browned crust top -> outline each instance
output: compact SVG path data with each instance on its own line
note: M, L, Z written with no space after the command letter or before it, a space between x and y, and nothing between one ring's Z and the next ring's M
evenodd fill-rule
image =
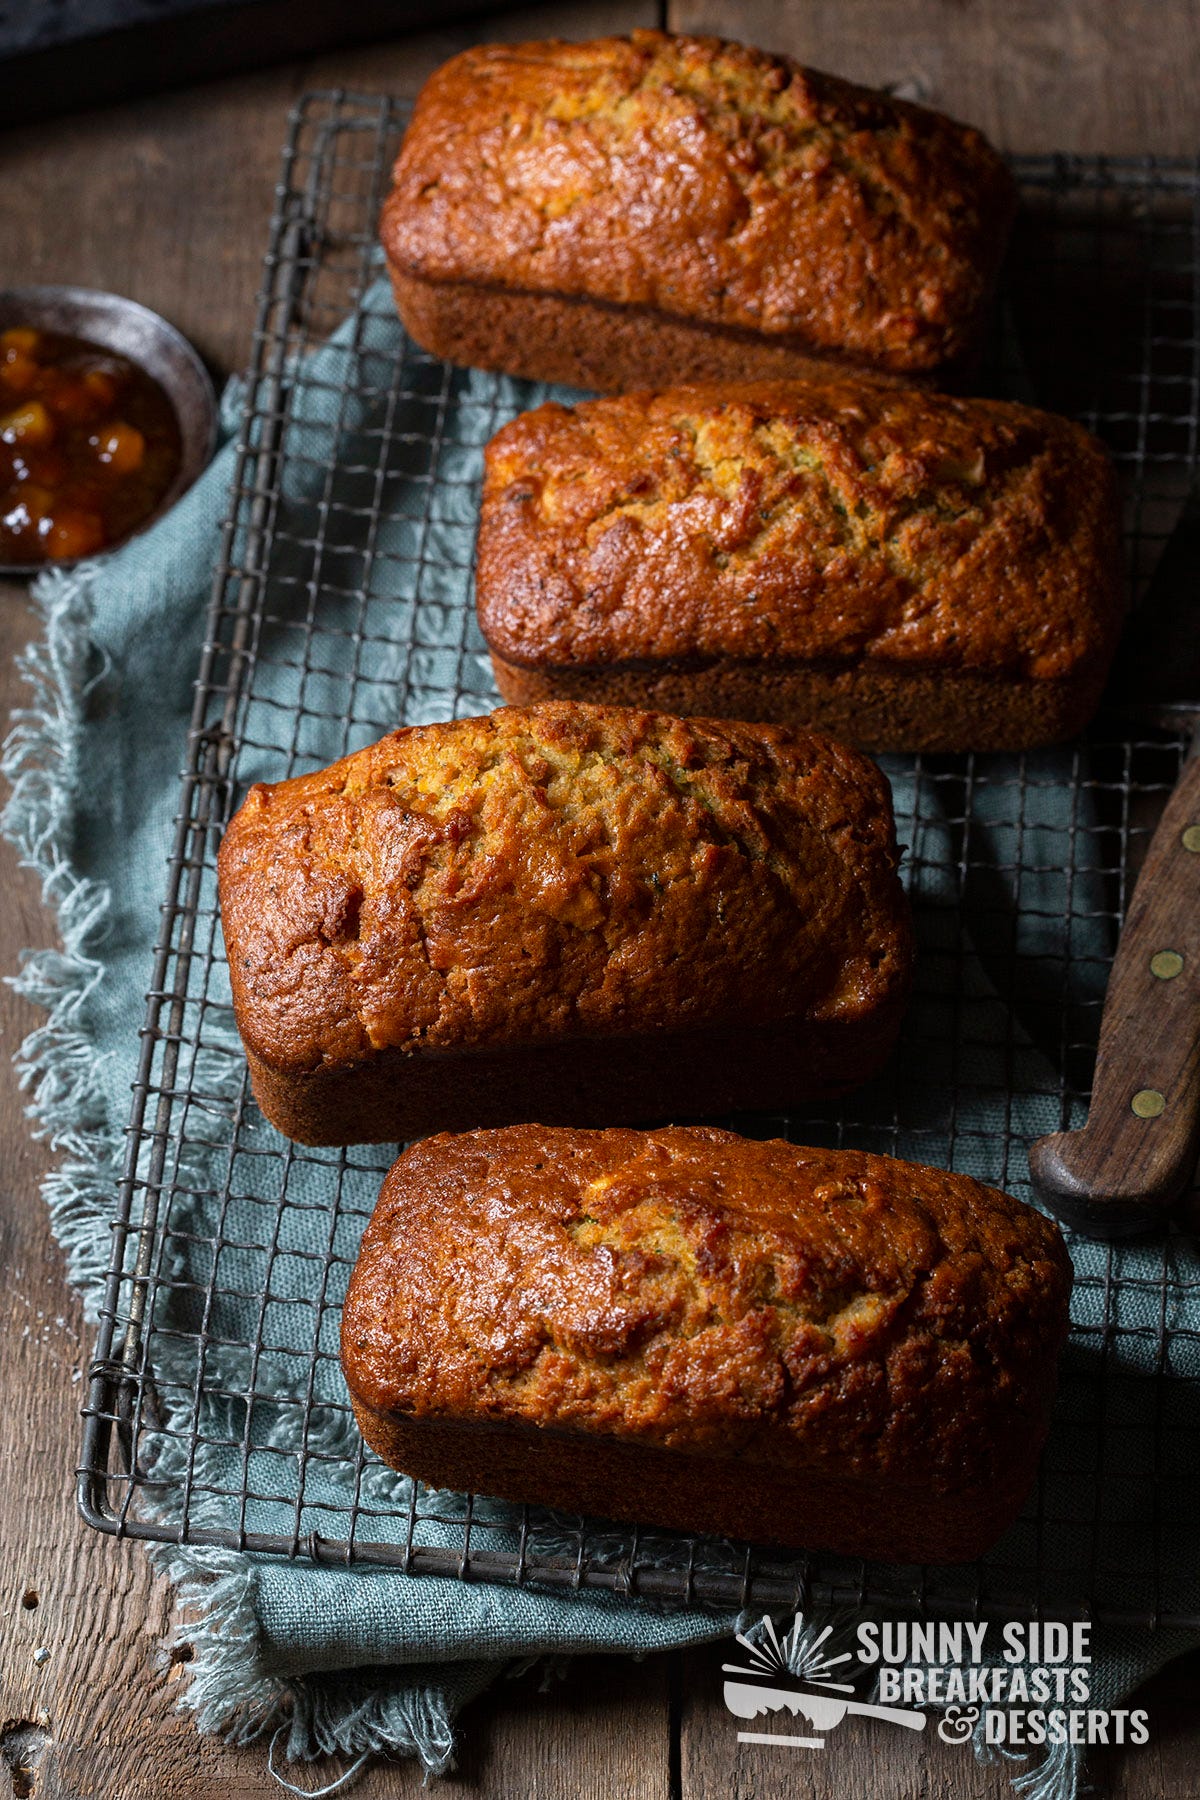
M424 86L405 139L380 227L385 249L395 266L413 277L587 298L805 342L900 371L933 370L969 348L1002 254L1015 199L1006 166L978 132L929 111L734 43L638 30L628 38L479 46L451 59Z
M615 1435L675 1449L893 1476L901 1485L951 1488L1007 1479L1040 1439L1065 1330L1072 1268L1056 1226L1026 1205L966 1177L870 1154L751 1141L714 1128L582 1131L526 1125L428 1139L404 1152L388 1175L363 1243L342 1317L342 1358L355 1399L378 1412Z
M554 703L406 730L312 775L252 789L228 829L219 856L220 901L238 1026L248 1047L273 1069L299 1072L388 1050L452 1050L792 1018L851 1022L903 1004L913 955L886 778L863 756L815 733L778 727L682 719L630 709Z
M488 445L478 552L477 600L481 626L491 648L507 661L536 668L722 658L875 663L900 669L971 669L1011 678L1068 679L1112 653L1124 605L1115 484L1107 453L1085 430L1060 417L1006 402L953 398L843 379L697 385L565 405L548 403L505 424Z

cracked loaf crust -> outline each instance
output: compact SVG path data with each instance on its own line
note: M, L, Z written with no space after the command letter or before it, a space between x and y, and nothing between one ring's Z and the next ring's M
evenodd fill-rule
M789 59L720 40L637 31L628 38L479 46L457 56L432 75L418 99L382 215L381 232L402 319L416 341L447 360L610 391L655 381L803 374L832 359L906 379L937 379L970 358L976 347L1014 208L1014 186L1003 162L978 132L936 113L801 67Z
M429 1139L405 1152L388 1174L354 1269L342 1318L342 1364L363 1437L386 1462L431 1484L603 1516L906 1563L968 1560L985 1551L1015 1518L1036 1472L1067 1324L1072 1269L1057 1226L1029 1207L968 1177L865 1153L753 1141L716 1129L576 1131L524 1125Z
M559 696L815 725L870 750L1014 749L1060 740L1078 731L1096 708L1121 627L1123 594L1115 481L1105 449L1072 421L1014 404L905 391L852 377L831 381L703 385L537 409L508 422L488 444L478 552L477 607L502 695L516 702Z
M788 1103L865 1081L890 1052L907 996L913 948L886 778L857 752L808 732L557 703L400 731L321 772L250 791L220 846L219 893L236 1016L262 1111L287 1134L309 1144L391 1140L536 1116L553 1123L592 1124Z

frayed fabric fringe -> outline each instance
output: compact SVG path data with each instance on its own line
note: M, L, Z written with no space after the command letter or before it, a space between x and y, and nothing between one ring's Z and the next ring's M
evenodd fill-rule
M233 1552L210 1551L201 1559L165 1545L151 1551L156 1565L173 1581L182 1608L193 1617L186 1633L194 1654L188 1702L200 1731L219 1731L233 1744L244 1745L270 1737L268 1769L283 1788L296 1793L331 1795L350 1785L371 1757L418 1757L428 1775L443 1775L453 1765L453 1725L447 1697L437 1689L405 1682L397 1670L379 1670L285 1679L263 1674L248 1682L247 1673L257 1662L258 1636L254 1567ZM293 1784L281 1774L276 1761L313 1761L327 1756L353 1759L329 1784L315 1788ZM464 1668L468 1686L478 1691L491 1676ZM242 1700L231 1715L228 1696L233 1688L241 1689Z
M55 915L61 947L28 953L11 985L48 1016L24 1041L15 1060L33 1131L60 1152L60 1162L41 1188L72 1284L81 1291L88 1319L96 1320L107 1265L109 1220L120 1173L120 1137L107 1118L94 1047L80 1019L88 999L105 974L100 954L112 899L106 885L80 876L72 861L72 815L79 782L83 725L89 693L107 671L106 658L93 637L92 568L84 564L71 571L47 571L32 587L31 599L41 616L42 634L21 656L18 667L30 691L30 703L13 714L0 762L10 789L0 828L38 879L44 902ZM277 1747L292 1761L337 1753L356 1759L327 1793L348 1782L371 1755L418 1756L428 1773L442 1774L452 1762L453 1738L448 1698L438 1692L377 1680L371 1688L361 1677L289 1680L253 1673L260 1664L253 1567L246 1558L218 1550L155 1546L153 1560L173 1581L189 1618L186 1634L194 1652L184 1699L201 1731L222 1731L237 1743L272 1733L271 1770L283 1787L291 1786L274 1768ZM241 1703L230 1717L230 1692L240 1693Z
M86 1000L103 976L103 965L94 952L102 940L111 899L107 887L77 875L70 857L72 799L77 785L81 721L88 693L105 666L91 638L90 568L48 572L35 583L32 597L43 619L43 636L20 656L17 667L31 690L32 704L14 713L0 763L12 791L0 819L0 828L40 881L43 900L55 913L62 948L28 953L12 984L25 999L47 1011L47 1021L29 1034L17 1053L16 1065L34 1130L62 1153L62 1162L42 1185L56 1235L65 1250L71 1282L82 1289L89 1316L94 1319L107 1258L106 1220L116 1177L116 1142L108 1127L94 1048L78 1020Z
M350 1782L373 1755L418 1756L428 1775L442 1775L453 1766L453 1729L444 1697L429 1689L382 1690L376 1685L356 1703L347 1692L327 1693L322 1684L305 1683L297 1688L290 1723L278 1727L272 1737L269 1767L279 1780L274 1764L274 1748L285 1737L287 1758L292 1761L336 1754L355 1758L350 1767L318 1793L335 1793Z
M1049 1746L1043 1759L1036 1766L1019 1773L1010 1767L1011 1786L1022 1800L1079 1800L1082 1777L1082 1757L1078 1748L1068 1743L1054 1743ZM986 1743L983 1736L985 1713L975 1731L974 1746L977 1759L985 1766L1000 1762L1015 1765L1028 1762L1028 1753Z
M99 956L110 908L108 888L80 876L72 863L72 808L78 784L82 729L89 692L107 667L92 634L91 568L40 576L31 594L43 620L43 637L25 652L18 665L31 690L31 704L14 715L0 765L12 788L0 826L38 880L57 921L62 948L30 953L12 985L49 1016L24 1042L15 1059L34 1129L61 1153L61 1162L42 1185L55 1233L66 1252L70 1279L82 1292L89 1317L95 1319L107 1261L108 1223L119 1174L119 1135L107 1120L93 1047L80 1016L105 969ZM162 1545L149 1548L153 1563L172 1580L189 1619L185 1632L194 1652L184 1703L202 1731L221 1731L237 1744L270 1736L269 1768L281 1786L295 1793L334 1794L352 1782L373 1755L418 1756L429 1777L453 1766L453 1712L487 1685L497 1668L485 1663L458 1665L451 1687L393 1669L283 1679L263 1672L253 1562L233 1552ZM1054 1746L1036 1768L1013 1774L1013 1786L1024 1800L1078 1800L1081 1765L1071 1746ZM314 1789L295 1786L276 1769L277 1750L290 1762L335 1755L352 1760L330 1783ZM977 1735L975 1750L982 1761L1022 1761L1015 1752L985 1745ZM328 1434L331 1451L345 1423L333 1417L313 1427Z

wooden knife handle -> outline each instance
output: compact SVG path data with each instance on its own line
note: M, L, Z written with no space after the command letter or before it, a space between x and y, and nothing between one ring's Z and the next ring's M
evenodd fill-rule
M1042 1137L1032 1145L1029 1156L1033 1185L1048 1207L1076 1228L1094 1237L1130 1236L1153 1227L1189 1183L1200 1149L1200 757L1189 758L1152 840L1128 910L1105 998L1089 1117L1083 1129Z

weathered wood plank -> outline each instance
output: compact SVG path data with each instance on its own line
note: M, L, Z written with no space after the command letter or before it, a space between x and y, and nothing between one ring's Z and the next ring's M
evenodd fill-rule
M683 1800L807 1800L860 1800L997 1800L1011 1793L1008 1765L980 1766L969 1746L947 1745L938 1738L934 1718L920 1734L867 1720L848 1719L828 1734L823 1751L737 1744L738 1724L721 1702L720 1647L703 1648L683 1654L680 1762ZM1141 1690L1135 1703L1149 1712L1150 1743L1143 1747L1094 1751L1088 1762L1089 1793L1097 1800L1172 1800L1195 1791L1196 1734L1195 1697L1200 1670L1200 1651L1171 1664ZM791 1724L786 1713L761 1722L765 1731L806 1733L803 1719Z
M90 1344L35 1193L49 1153L29 1140L6 1057L0 1075L0 1258L10 1277L0 1298L0 1357L6 1396L0 1427L0 1766L19 1795L28 1754L35 1800L262 1800L277 1793L260 1745L238 1753L198 1735L173 1706L182 1672L157 1665L171 1600L137 1551L86 1532L74 1515L69 1472L77 1455L79 1381ZM286 109L303 86L328 83L410 93L437 62L477 36L583 35L656 21L659 6L592 0L585 4L527 7L482 22L56 123L52 141L34 130L0 136L0 177L6 197L0 237L6 279L77 281L129 291L174 319L222 370L243 362ZM1185 0L1000 5L998 0L807 0L801 5L674 0L673 22L768 42L864 79L931 84L926 97L976 120L1003 142L1028 147L1192 149L1200 135L1193 73L1200 21ZM448 1790L508 1800L674 1799L667 1720L669 1658L633 1665L589 1659L546 1696L531 1675L472 1707L462 1766ZM720 1653L699 1650L679 1663L679 1794L689 1800L843 1791L846 1796L1005 1794L1005 1775L968 1773L961 1752L884 1760L877 1728L847 1723L805 1775L800 1753L740 1751L716 1684ZM1163 1800L1191 1791L1198 1733L1191 1715L1199 1658L1163 1675L1150 1691L1153 1741L1145 1752L1107 1758L1096 1772L1111 1800ZM0 849L0 965L10 969L21 946L51 941L32 879L17 874L8 848ZM0 588L0 714L17 698L11 658L33 627L11 590ZM409 1764L377 1768L354 1789L365 1800L418 1793L421 1778ZM0 989L0 1045L7 1053L35 1018L7 989ZM332 1771L312 1768L297 1779L315 1787Z
M827 1734L823 1750L738 1743L738 1728L815 1736L804 1720L780 1714L747 1727L732 1717L721 1701L721 1655L704 1647L685 1654L681 1716L681 1772L683 1796L727 1796L729 1800L765 1800L786 1794L789 1800L826 1800L832 1795L873 1797L953 1795L955 1800L985 1800L1004 1791L991 1770L979 1767L969 1747L947 1746L938 1739L933 1721L920 1733L879 1723L849 1719Z
M36 1189L50 1152L29 1138L8 1055L38 1016L6 987L0 988L0 1152L4 1174L0 1206L0 1264L7 1272L0 1298L0 1354L6 1402L0 1415L0 1690L0 1771L11 1776L12 1793L75 1800L92 1794L141 1800L170 1793L216 1799L236 1779L238 1796L266 1796L274 1788L257 1753L232 1758L169 1709L177 1687L160 1672L155 1657L170 1620L170 1592L152 1580L144 1556L86 1530L75 1513L71 1472L77 1460L82 1377L93 1335L70 1291ZM6 900L0 922L0 963L11 970L19 949L52 941L33 877L17 871L10 847L0 847L0 888ZM18 695L11 659L32 632L32 619L7 583L0 590L0 706L5 712Z
M670 1732L668 1728L669 1656L657 1655L639 1664L623 1658L585 1657L569 1665L563 1678L535 1669L482 1699L468 1714L456 1782L467 1794L518 1800L652 1800L677 1800L670 1785Z
M1053 0L822 0L669 0L672 28L741 38L871 85L894 86L907 97L937 106L980 126L1000 147L1033 151L1193 153L1200 145L1200 86L1194 78L1200 57L1200 8L1154 0Z
M41 1800L218 1800L263 1800L278 1793L261 1745L238 1752L196 1734L188 1716L173 1711L183 1669L159 1666L172 1605L166 1585L152 1580L143 1554L90 1533L75 1517L71 1474L78 1456L80 1378L93 1336L67 1286L36 1190L50 1153L30 1140L8 1056L37 1015L0 987L0 1259L9 1276L0 1299L0 1356L7 1402L0 1415L0 1733L0 1773ZM58 122L49 153L45 133L29 129L0 136L0 175L7 197L0 234L5 279L67 280L129 292L178 322L219 370L238 367L248 352L253 306L287 110L304 86L333 84L412 93L431 68L478 33L462 27L369 51L359 51ZM665 1674L592 1664L551 1697L507 1685L475 1705L468 1764L452 1785L463 1793L540 1793L553 1800L620 1791L635 1800L665 1800L668 1744ZM656 7L597 0L592 4L527 9L503 20L508 35L585 35L654 20ZM34 883L0 847L0 966L11 970L21 948L53 941ZM35 626L14 584L0 584L0 717L23 698L12 663ZM420 1792L421 1774L411 1765L392 1765L370 1772L355 1788L364 1800ZM313 1769L297 1779L314 1787L330 1773Z
M884 85L973 121L1007 149L1193 153L1200 144L1200 96L1192 79L1200 46L1200 16L1194 7L1143 3L1117 8L1092 0L840 0L669 0L668 17L673 29L714 32L773 48L866 83ZM685 1657L680 1754L683 1795L765 1800L776 1795L950 1796L999 1795L1009 1791L1007 1774L1001 1769L980 1770L966 1754L926 1733L918 1740L896 1732L881 1744L879 1726L847 1720L822 1753L736 1746L736 1727L721 1703L716 1653L698 1650ZM1098 1795L1128 1800L1161 1800L1194 1787L1194 1693L1200 1658L1188 1658L1163 1673L1141 1696L1151 1715L1152 1741L1145 1749L1100 1753L1090 1769Z

